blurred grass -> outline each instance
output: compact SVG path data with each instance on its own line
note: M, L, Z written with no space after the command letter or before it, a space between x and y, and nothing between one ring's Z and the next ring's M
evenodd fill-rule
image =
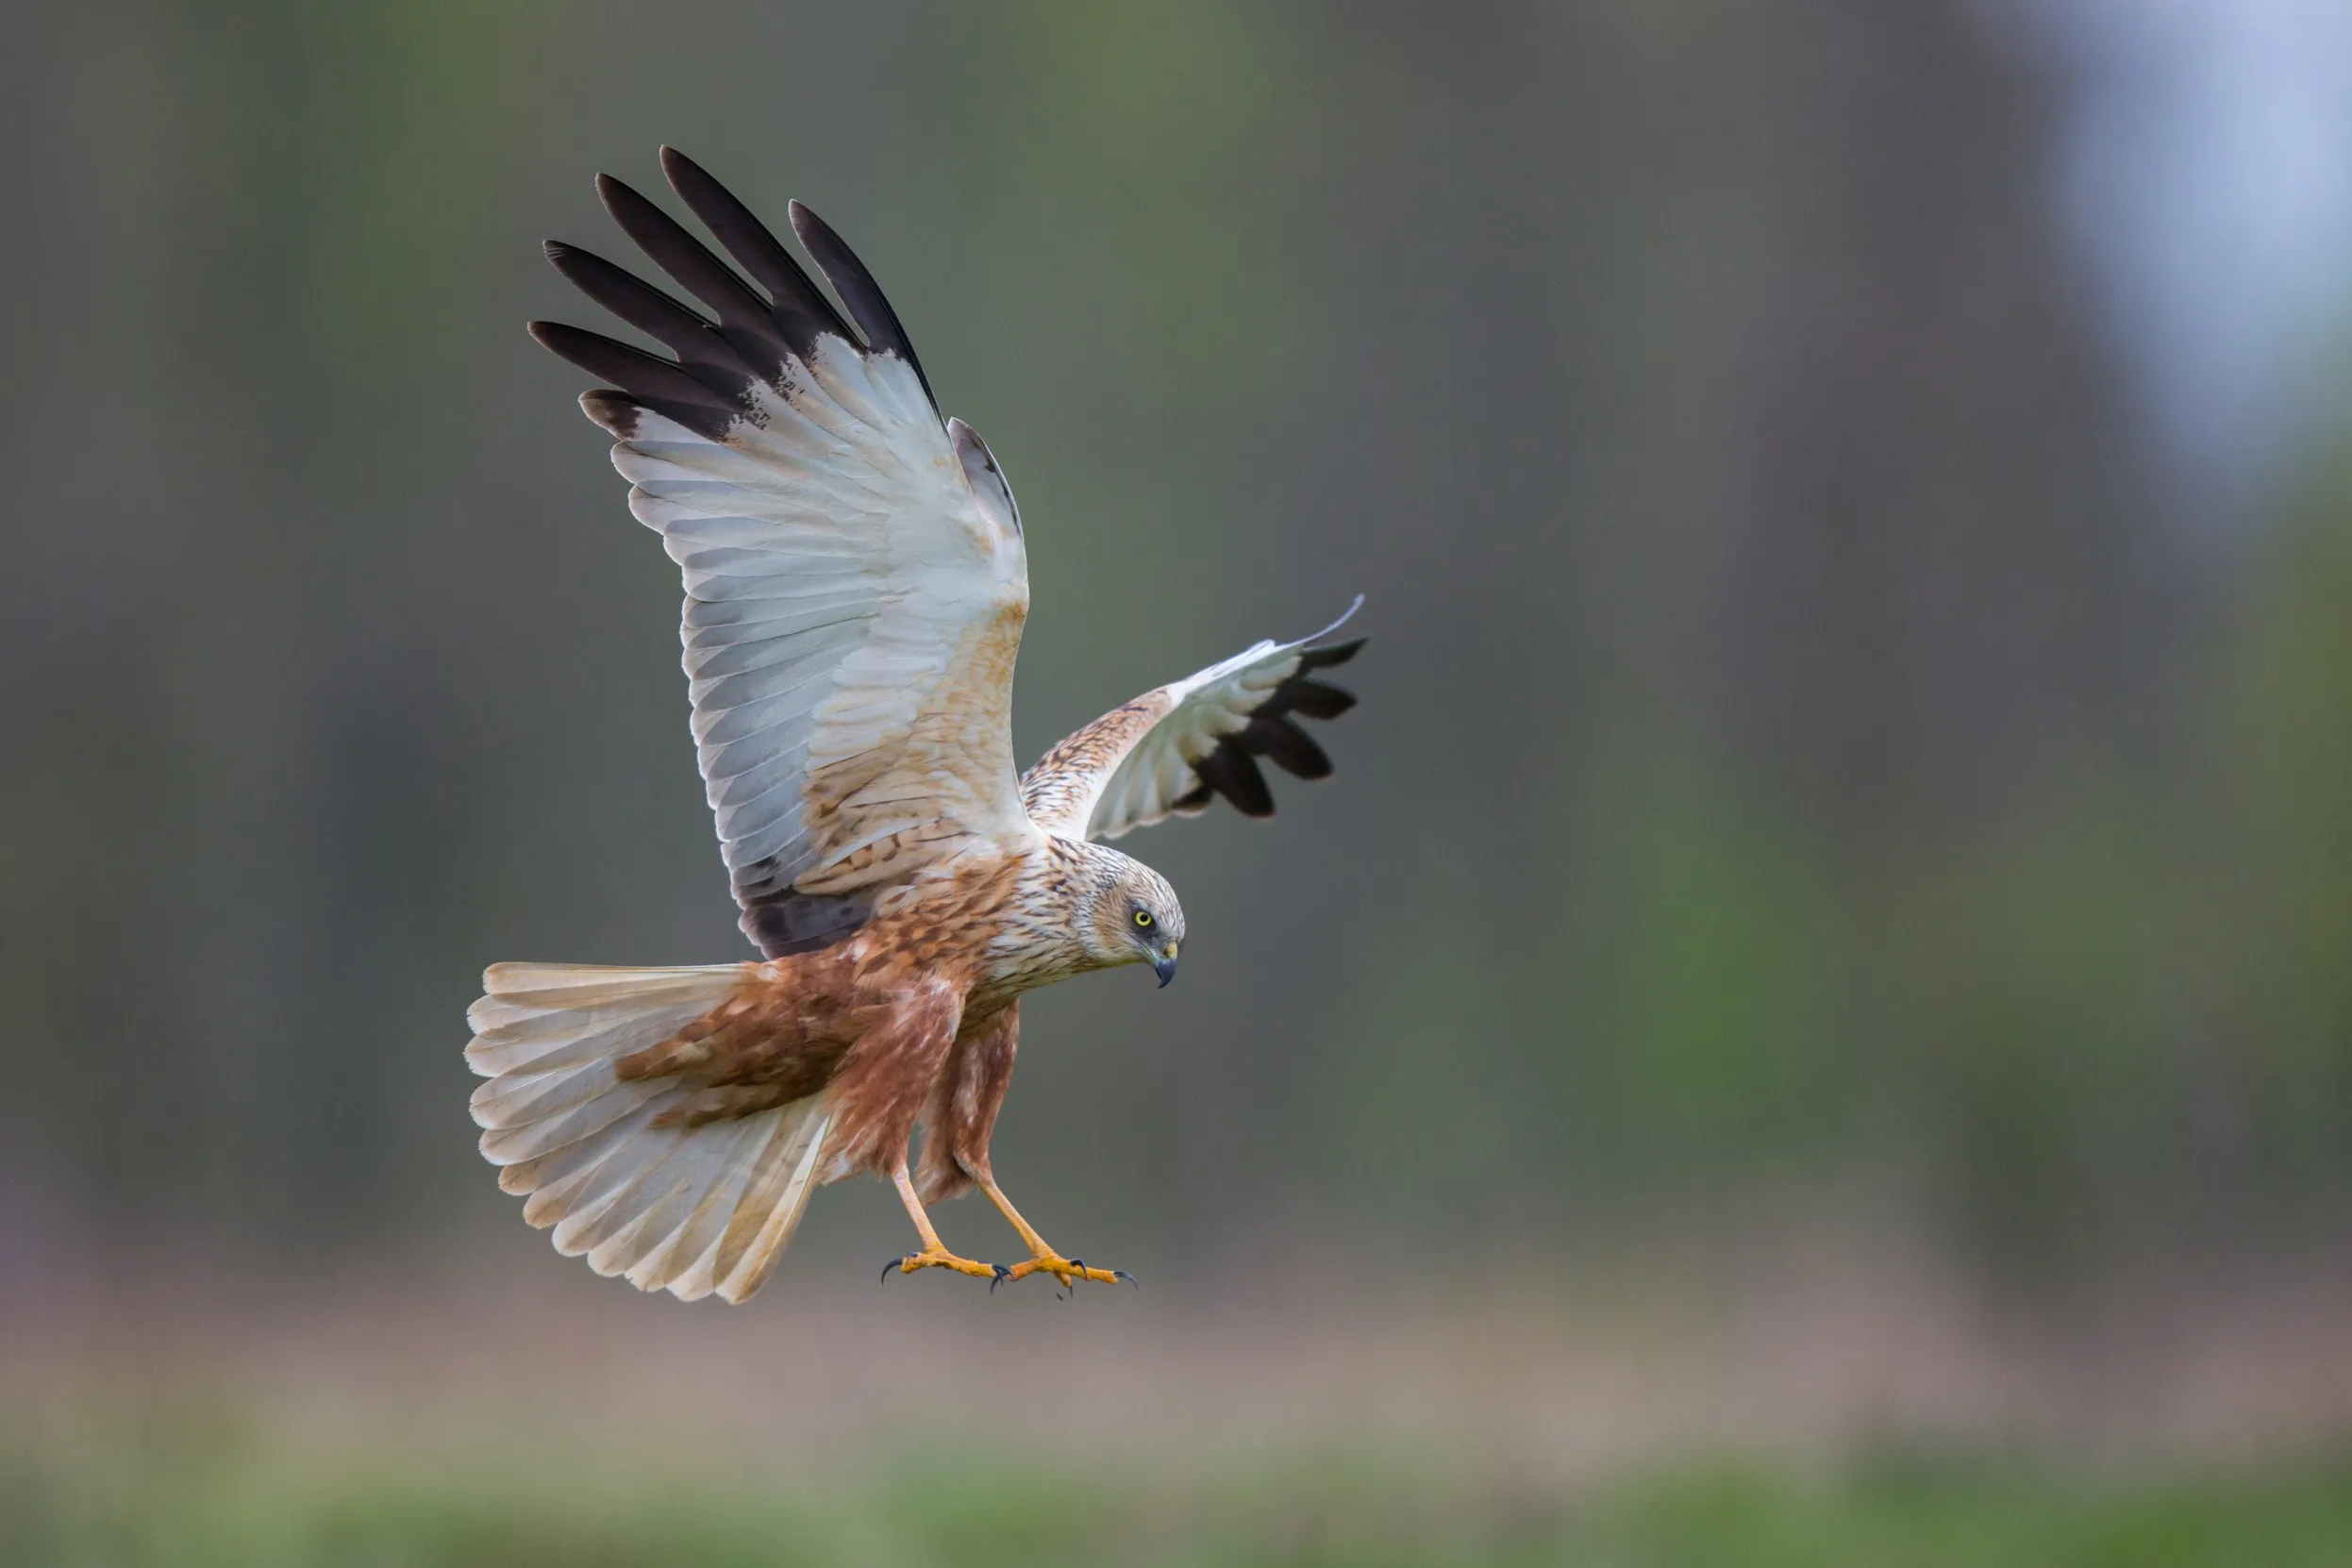
M2352 1463L2324 1462L2228 1476L2098 1480L1949 1456L1896 1456L1822 1474L1749 1462L1683 1462L1568 1491L1469 1474L1445 1454L1303 1457L1112 1469L1029 1453L913 1456L826 1474L746 1471L740 1456L672 1454L656 1474L566 1468L544 1456L509 1464L358 1454L330 1439L292 1446L255 1441L219 1412L199 1410L0 1436L0 1561L25 1568L474 1565L626 1568L635 1565L1157 1564L1589 1564L1617 1568L1777 1568L1841 1564L1893 1568L2333 1568L2352 1560Z

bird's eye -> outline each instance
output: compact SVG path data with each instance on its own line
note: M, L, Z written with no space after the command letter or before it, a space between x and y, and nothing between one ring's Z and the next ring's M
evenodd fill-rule
M1146 910L1139 909L1134 912L1134 922L1139 928L1149 928L1155 924L1153 916Z

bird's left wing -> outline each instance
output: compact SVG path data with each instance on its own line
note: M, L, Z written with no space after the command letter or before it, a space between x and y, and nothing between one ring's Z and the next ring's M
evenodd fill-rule
M550 244L549 259L590 297L671 351L666 359L575 327L534 322L541 342L609 384L582 397L585 411L617 439L612 453L638 519L659 533L686 580L682 634L698 757L746 933L770 956L824 945L862 922L879 890L979 839L1032 832L1018 794L1009 730L1010 680L1029 598L1023 539L1009 491L984 442L959 421L942 422L910 343L870 274L815 214L793 203L793 228L838 292L855 331L765 227L703 169L665 147L662 163L674 188L763 293L635 190L600 175L598 192L620 226L709 314L705 315L577 246Z
M1265 757L1299 778L1320 779L1332 772L1330 759L1294 720L1335 718L1355 705L1355 696L1316 677L1316 673L1352 659L1365 639L1329 644L1320 642L1345 624L1362 603L1360 596L1338 621L1311 637L1286 643L1268 642L1133 700L1062 740L1021 779L1023 797L1030 819L1043 831L1067 838L1109 839L1174 814L1197 814L1221 793L1247 817L1272 816L1273 796L1255 759Z

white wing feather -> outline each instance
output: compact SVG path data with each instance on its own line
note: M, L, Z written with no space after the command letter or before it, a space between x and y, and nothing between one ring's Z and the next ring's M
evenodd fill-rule
M1204 771L1222 749L1235 753L1230 764L1246 770L1261 793L1262 780L1243 752L1257 750L1251 724L1282 724L1288 734L1267 737L1305 762L1288 767L1305 776L1320 776L1329 766L1312 742L1288 726L1285 711L1300 691L1293 683L1315 667L1351 657L1357 644L1319 648L1318 642L1350 620L1361 603L1360 595L1335 623L1309 637L1289 642L1265 642L1132 701L1060 742L1022 781L1031 819L1044 831L1074 837L1113 839L1174 814L1191 815L1207 809L1210 797ZM1343 704L1353 701L1327 688L1317 689Z
M717 442L642 408L612 453L637 519L660 534L687 586L682 632L699 765L737 895L746 906L794 888L838 892L863 885L904 859L851 863L859 851L905 834L921 842L1024 829L1009 743L1009 676L1028 598L1023 541L976 499L951 433L939 423L911 367L827 337L779 388L755 387L750 409Z
M745 928L771 954L817 944L859 924L876 891L975 840L1030 836L1009 748L1009 687L1029 596L1018 515L993 456L961 421L942 421L907 337L871 275L824 222L794 203L792 225L842 302L838 311L758 219L693 161L664 148L664 174L765 295L653 203L620 182L599 175L599 197L642 252L716 317L708 316L580 246L550 242L548 259L592 301L670 350L667 359L562 323L532 323L540 342L609 384L581 398L588 415L617 438L612 462L629 483L632 513L661 536L687 586L682 633L698 759Z

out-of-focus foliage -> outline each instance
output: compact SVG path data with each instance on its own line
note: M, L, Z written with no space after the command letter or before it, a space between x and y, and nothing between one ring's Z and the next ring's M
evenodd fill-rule
M2237 1128L2271 1176L2341 1193L2352 1157L2352 445L2346 445L2293 497L2240 605L2229 659L2215 678L2223 698L2215 743L2229 759L2225 809L2239 826L2224 866L2236 959L2215 1009L2234 1024L2228 1088L2233 1101L2247 1105Z
M2340 1467L2317 1466L2277 1474L2099 1483L2051 1477L2014 1464L1893 1456L1827 1477L1704 1460L1562 1493L1524 1490L1456 1472L1432 1456L1336 1453L1145 1474L1065 1460L931 1455L824 1477L503 1475L495 1483L455 1467L320 1463L227 1438L210 1410L183 1428L168 1419L104 1434L101 1448L0 1446L0 1550L9 1561L80 1568L252 1568L334 1563L500 1568L632 1568L636 1565L1058 1564L1412 1565L1710 1568L2332 1568L2352 1552L2352 1483Z
M1759 6L144 5L25 10L0 60L5 192L7 568L0 575L1 1198L14 1215L273 1249L435 1239L507 1210L470 1151L460 1013L490 959L708 962L741 953L698 792L672 650L675 578L570 403L579 379L522 338L525 316L588 317L536 256L543 234L626 251L587 192L596 168L654 187L657 142L686 147L772 216L797 193L848 234L892 292L946 405L988 433L1023 497L1036 593L1017 726L1025 754L1129 693L1371 593L1335 783L1289 789L1270 827L1213 816L1133 842L1183 890L1193 927L1184 983L1159 997L1111 977L1038 998L1000 1145L1054 1230L1210 1251L1264 1224L1549 1235L1771 1192L1898 1211L2022 1262L2335 1220L2352 1159L2352 534L2340 463L2268 525L2185 534L2051 202L2058 77L1992 6L1833 0Z

